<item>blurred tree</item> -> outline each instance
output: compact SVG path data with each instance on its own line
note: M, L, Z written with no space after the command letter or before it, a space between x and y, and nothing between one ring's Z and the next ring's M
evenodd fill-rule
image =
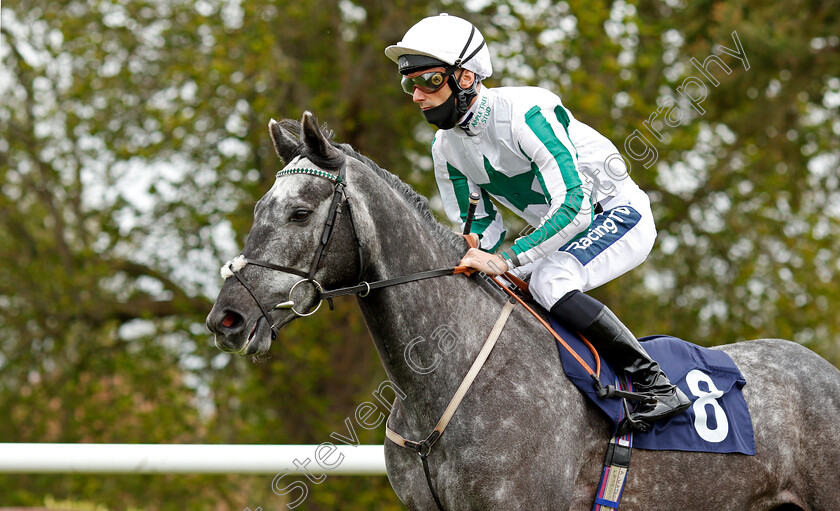
M485 2L475 22L490 26L485 32L497 41L501 83L540 85L558 93L574 115L611 138L630 164L634 180L651 194L660 239L645 266L593 292L621 311L638 334L669 333L706 345L762 337L790 338L811 347L836 364L840 363L840 318L832 311L840 301L836 282L840 267L840 222L838 168L840 161L840 120L836 114L840 101L840 19L834 2L798 2L774 5L737 2L621 1L598 3L573 1L553 3ZM631 141L636 130L647 139L643 147ZM675 104L678 109L666 124L665 112ZM716 56L725 68L706 58Z
M840 319L830 311L838 302L838 149L840 89L837 9L829 2L759 3L655 1L565 2L486 0L466 3L346 0L264 2L124 0L16 0L0 8L0 331L0 410L3 441L320 443L327 439L384 378L352 300L339 301L337 311L290 325L273 346L273 356L255 364L217 352L202 324L219 284L217 266L236 254L250 228L253 204L267 190L279 165L265 130L270 117L298 118L308 108L346 141L432 198L436 194L428 151L433 132L397 84L395 67L381 53L421 17L443 10L470 18L490 40L497 70L488 85L536 84L556 91L575 115L611 138L631 163L634 179L651 193L660 230L659 243L645 266L596 291L640 333L668 332L705 345L771 336L793 338L840 364ZM271 477L156 477L0 476L0 490L9 504L43 504L46 495L97 502L116 508L241 510L282 508L283 500L271 492ZM332 478L314 488L302 509L400 509L385 478ZM638 129L658 156L649 168L628 154L624 143ZM677 90L690 75L706 84L701 114ZM685 116L674 127L650 116L673 97ZM718 86L690 63L717 54L732 72L709 66ZM736 50L735 32L749 64L714 49L719 45ZM362 442L382 442L382 432L365 432ZM511 237L524 226L508 214Z
M345 140L362 148L384 166L409 170L411 153L425 152L427 143L416 143L406 127L417 123L404 96L382 92L393 88L395 71L383 63L382 47L429 7L399 2L275 2L271 3L58 1L5 2L2 11L2 80L0 158L3 194L0 200L0 329L7 340L0 350L0 410L9 418L0 428L5 441L320 443L326 440L384 378L353 302L340 303L336 314L291 327L278 345L281 355L253 366L215 350L202 324L219 284L217 266L235 254L250 226L252 208L280 166L266 133L269 117L297 117L310 108ZM113 506L203 509L212 501L221 509L240 509L252 502L280 505L282 499L271 493L271 477L207 478L131 478L3 476L0 482L9 503L36 504L49 494L90 500ZM309 509L327 509L336 492L344 502L396 502L384 477L351 484L334 477L308 499ZM365 442L382 441L381 431L363 436ZM402 133L392 144L377 143L393 133Z

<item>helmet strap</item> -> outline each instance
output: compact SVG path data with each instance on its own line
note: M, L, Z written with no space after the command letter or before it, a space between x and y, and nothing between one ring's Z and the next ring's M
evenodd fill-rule
M476 85L479 80L474 80L470 87L465 89L461 88L454 74L449 74L448 81L451 91L449 98L441 104L436 107L423 111L424 116L428 122L440 129L446 130L454 128L460 119L467 113L473 100L477 96Z
M451 67L452 70L456 69L473 58L484 46L486 43L483 39L481 43L469 56L468 55L465 59L463 58L474 36L476 29L474 25L472 25L470 34L467 41L460 54Z
M452 65L447 67L445 71L452 94L445 102L438 106L424 111L424 116L428 122L441 129L447 130L455 127L457 123L468 111L471 103L477 95L476 85L479 81L476 74L470 87L464 89L459 85L460 77L455 79L455 72L465 63L472 59L486 45L485 40L471 53L467 57L463 58L474 36L477 28L473 25L468 39L459 56Z
M476 85L478 82L478 76L474 74L474 78L472 84L466 89L461 88L460 83L460 76L457 80L454 75L456 69L461 68L463 64L469 61L485 46L486 42L482 40L481 44L471 53L465 58L463 58L474 36L476 29L473 24L467 41L463 48L459 57L447 71L451 71L449 83L453 93L457 98L456 108L457 114L456 122L466 114L470 107L472 101L477 95ZM463 70L461 75L463 77Z
M478 80L474 78L472 84L466 89L461 88L458 80L452 75L450 78L450 86L457 99L456 107L458 114L458 119L462 118L468 111L473 100L477 95L476 85Z

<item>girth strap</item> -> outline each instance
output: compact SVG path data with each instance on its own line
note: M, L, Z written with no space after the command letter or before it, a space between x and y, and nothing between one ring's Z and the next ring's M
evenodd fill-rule
M604 461L601 479L596 493L592 511L616 511L619 506L629 471L633 442L634 432L631 430L627 432L619 432L610 439ZM626 385L622 385L621 380L617 377L615 387L621 392L626 392L632 394L632 384L628 378ZM625 413L625 417L629 417L629 409L626 398L623 402Z
M607 451L605 456L601 479L598 487L593 505L592 511L614 511L618 509L629 471L633 439L633 431L622 435L616 435L609 440Z

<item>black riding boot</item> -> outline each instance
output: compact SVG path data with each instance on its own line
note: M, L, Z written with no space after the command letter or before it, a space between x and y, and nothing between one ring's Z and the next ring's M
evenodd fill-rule
M551 313L565 324L570 326L596 345L602 347L607 357L615 364L629 373L636 392L652 393L657 399L654 403L641 402L631 413L631 418L634 422L641 421L649 425L655 421L666 419L682 412L690 406L691 402L682 391L670 382L656 361L651 358L628 328L604 305L593 298L578 291L573 291L565 296L552 307Z

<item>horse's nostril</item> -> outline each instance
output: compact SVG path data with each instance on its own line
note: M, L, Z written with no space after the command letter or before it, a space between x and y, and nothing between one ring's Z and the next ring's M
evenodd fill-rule
M241 314L231 310L227 310L215 313L211 313L207 320L207 326L210 331L217 334L228 335L235 335L244 328L245 320Z
M239 314L233 311L226 311L220 323L221 327L227 330L236 330L240 328L244 325L244 318Z

